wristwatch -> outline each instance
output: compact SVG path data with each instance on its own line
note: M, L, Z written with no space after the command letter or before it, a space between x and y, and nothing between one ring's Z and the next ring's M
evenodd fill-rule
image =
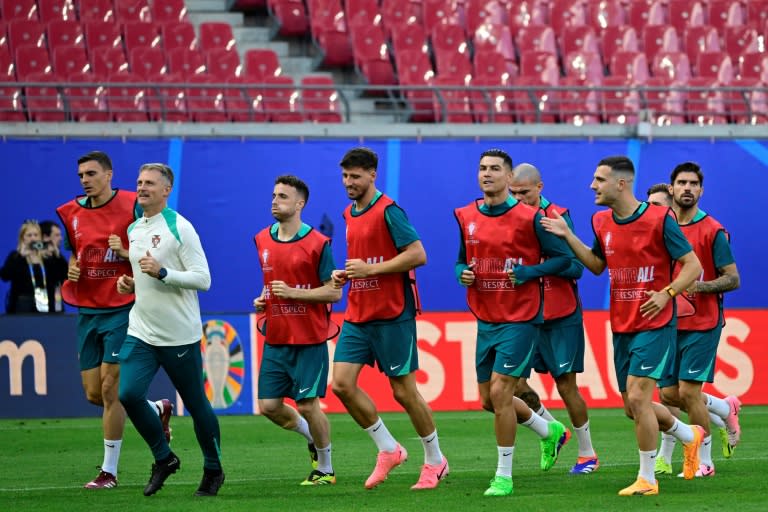
M158 276L156 277L161 281L163 281L166 277L168 273L166 268L162 267L158 272Z

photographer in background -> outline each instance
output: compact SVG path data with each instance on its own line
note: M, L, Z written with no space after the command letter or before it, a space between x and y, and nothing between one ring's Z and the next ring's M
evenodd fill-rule
M43 242L40 225L35 220L27 220L22 224L19 232L17 248L9 254L0 270L0 279L10 282L10 289L6 298L6 314L28 313L54 313L62 311L59 286L67 277L67 263L54 246Z

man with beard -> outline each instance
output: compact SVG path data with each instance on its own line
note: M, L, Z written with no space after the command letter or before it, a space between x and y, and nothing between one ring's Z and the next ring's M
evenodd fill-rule
M426 263L426 254L418 235L402 209L376 188L378 156L368 148L354 148L346 153L340 163L344 186L352 203L343 211L347 227L347 258L344 269L333 272L334 285L340 288L349 282L348 303L340 336L334 354L333 389L355 421L370 434L379 451L375 468L365 483L366 488L371 489L381 484L392 470L407 459L407 451L390 433L377 412L374 402L357 384L363 366L376 364L388 378L395 399L404 408L421 440L425 455L420 477L412 489L433 489L449 472L448 462L440 450L437 432L430 408L417 389L415 375L418 365L417 341L415 316L419 310L414 269Z
M293 175L283 175L276 179L272 196L272 214L277 222L259 232L254 238L264 279L263 293L253 302L256 310L265 314L264 331L265 341L259 374L258 391L259 409L270 421L287 430L295 431L307 440L313 468L301 486L336 484L331 458L330 426L326 415L321 409L319 399L325 396L329 364L327 341L330 327L330 303L340 300L342 291L332 286L331 276L334 266L329 239L301 221L301 213L309 199L309 189L303 181ZM284 403L285 396L294 399L297 409Z
M697 477L714 476L715 471L711 455L711 441L710 418L725 430L721 432L724 455L729 458L740 437L739 419L740 401L734 395L721 399L702 392L703 382L713 382L717 349L724 320L723 311L723 294L739 287L739 274L729 244L729 235L721 224L697 206L703 191L704 175L697 163L685 162L675 167L671 175L672 206L682 230L702 264L703 272L686 290L687 297L695 306L695 314L677 319L677 355L672 372L658 382L663 403L680 407L687 412L691 423L701 425L706 432L700 451L700 466L696 473ZM675 441L663 435L656 466L656 474L671 474L671 455Z

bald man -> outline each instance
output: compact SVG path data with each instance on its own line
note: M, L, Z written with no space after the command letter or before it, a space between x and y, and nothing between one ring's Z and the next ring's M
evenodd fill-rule
M544 276L544 323L541 328L537 354L532 361L532 368L541 373L550 373L555 380L558 391L566 406L578 443L578 460L571 470L572 474L590 474L599 468L599 461L592 444L586 403L580 393L576 381L576 374L583 372L585 341L581 307L576 280L582 276L583 266L571 253L571 265L557 276ZM539 170L529 163L522 163L514 168L509 191L517 200L539 209L549 218L556 210L573 230L573 225L567 209L557 206L541 195L543 184ZM527 381L521 380L518 384L515 394L524 400L535 411L544 416L548 415L537 394L528 386Z

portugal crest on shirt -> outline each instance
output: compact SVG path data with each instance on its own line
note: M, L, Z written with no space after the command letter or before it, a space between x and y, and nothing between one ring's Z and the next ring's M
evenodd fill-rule
M157 248L161 240L161 236L156 234L151 237L152 248Z

